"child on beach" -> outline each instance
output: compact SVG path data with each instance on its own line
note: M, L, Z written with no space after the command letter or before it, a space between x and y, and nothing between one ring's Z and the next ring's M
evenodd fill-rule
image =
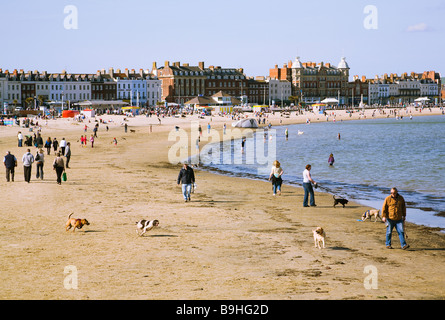
M90 138L91 145L92 149L94 146L94 138L93 133Z
M117 146L117 140L114 136L112 143L116 146Z

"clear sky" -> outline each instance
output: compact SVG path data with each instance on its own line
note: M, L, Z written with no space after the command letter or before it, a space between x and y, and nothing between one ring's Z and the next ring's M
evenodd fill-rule
M371 77L387 73L420 72L432 70L445 74L445 26L443 18L445 14L445 0L373 0L315 0L307 1L285 0L155 0L16 0L0 2L1 29L0 68L12 70L17 69L59 72L64 69L72 73L94 73L99 69L113 67L117 69L151 69L155 60L160 67L166 60L197 65L199 61L205 61L206 66L212 65L230 68L243 68L248 76L266 76L276 63L280 66L299 55L302 62L311 61L338 64L344 55L351 69L350 74ZM73 12L63 13L67 5L73 5L77 10L77 19L72 20ZM363 13L367 5L373 5L378 11ZM67 21L73 27L73 21L77 21L77 29L66 28Z

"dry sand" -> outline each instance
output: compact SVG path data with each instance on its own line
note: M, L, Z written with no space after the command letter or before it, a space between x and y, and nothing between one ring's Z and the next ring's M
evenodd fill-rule
M2 222L0 228L0 299L150 299L163 300L266 299L279 300L302 299L445 299L445 234L436 229L407 224L409 250L401 250L397 234L393 235L393 251L385 248L385 224L356 221L367 208L351 202L345 208L333 206L332 195L316 192L317 207L302 208L302 188L283 186L283 195L272 197L270 182L228 177L195 170L198 187L190 203L184 203L180 187L175 183L181 165L169 163L168 150L174 142L166 139L176 124L187 131L195 117L162 119L162 125L154 118L137 117L128 119L129 128L137 132L124 133L120 116L102 116L104 120L113 119L108 133L101 124L94 148L81 148L78 141L85 125L64 119L42 122L42 137L65 137L72 145L71 169L67 169L68 181L59 186L51 166L54 155L46 157L44 181L36 180L34 165L31 183L24 183L21 158L26 149L16 147L17 127L0 129L0 150L10 150L19 159L15 182L7 183L3 175L0 180L2 211ZM143 218L160 220L160 226L141 237L136 236L135 222ZM66 232L64 228L68 216L72 211L75 217L88 219L90 225L74 232ZM312 230L321 225L327 232L326 249L314 249ZM293 116L289 118L269 117L273 125L304 122L309 115ZM230 126L228 118L213 117L212 126L221 130L223 121ZM78 287L70 289L72 276L76 276L77 271ZM336 120L349 119L348 115L338 112ZM113 137L117 138L118 146L111 144ZM209 121L201 120L204 129ZM312 122L320 116L311 115ZM88 136L93 126L91 122Z

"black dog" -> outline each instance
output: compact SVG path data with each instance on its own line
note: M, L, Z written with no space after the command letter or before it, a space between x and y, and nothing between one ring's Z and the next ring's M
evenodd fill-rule
M339 205L339 203L343 205L343 209L345 206L349 201L347 199L341 198L337 198L334 196L333 195L334 201L334 208L338 203Z

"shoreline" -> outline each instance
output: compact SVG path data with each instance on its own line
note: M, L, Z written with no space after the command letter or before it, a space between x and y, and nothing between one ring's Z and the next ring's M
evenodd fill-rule
M184 203L176 179L180 166L168 162L168 151L175 142L167 139L176 124L186 131L191 121L166 121L160 126L155 126L156 118L142 120L130 118L128 124L135 133L125 133L117 120L107 133L101 124L94 148L82 148L76 141L83 132L83 126L68 126L69 130L62 130L67 121L60 121L57 128L42 128L44 137L64 134L72 144L71 169L67 169L68 181L58 186L49 164L45 166L45 178L42 182L32 177L30 184L23 183L20 159L25 148L10 147L16 144L15 131L0 141L0 146L4 151L9 147L19 160L16 182L7 184L4 179L0 179L4 215L0 239L2 250L0 284L1 299L88 300L112 299L197 300L208 299L239 300L267 300L348 299L359 300L444 299L445 273L442 267L445 261L445 235L431 228L407 224L410 250L400 250L397 234L393 233L393 251L384 247L385 226L378 222L356 222L367 208L351 202L346 208L332 208L332 199L328 194L315 190L317 208L301 208L302 188L284 185L281 197L272 197L270 182L223 176L196 169L198 187L189 203ZM135 233L135 221L143 219L159 219L161 225L140 238ZM91 224L75 232L65 232L64 227L68 215L74 211L75 218L87 218ZM326 249L314 249L312 230L319 225L327 231ZM67 265L75 267L79 278L78 289L65 288ZM378 286L373 289L366 286L366 266L373 266L378 273ZM212 124L220 130L225 118ZM153 133L147 127L144 123L153 122ZM118 146L111 145L112 137L117 137ZM52 153L47 162L53 159Z
M445 226L442 226L441 220L437 221L437 219L442 219L441 212L437 211L438 213L431 216L425 217L425 214L434 209L427 207L428 208L420 207L422 208L411 207L407 209L412 212L411 213L416 215L416 218L409 222L413 224L434 229L435 230L441 230L441 232L445 233ZM241 172L236 172L220 169L211 165L200 166L200 170L205 170L209 172L230 177L236 177L245 178L251 180L265 181L260 175L251 173ZM365 200L357 199L353 198L348 198L360 206L371 207L374 209L381 209L380 202L383 203L384 198L382 199L371 199ZM242 138L243 134L235 138L229 134L226 138L222 133L222 129L216 129L222 137L222 142L229 139L238 140ZM389 118L384 116L374 118L356 119L342 119L342 121L375 120ZM298 187L302 188L302 185L297 182L283 181L283 185ZM444 116L440 113L440 109L432 114L423 113L418 115L427 117L438 116ZM197 163L192 160L197 155L195 154L181 162ZM289 125L296 125L303 124L303 122L299 122L297 123L289 123L285 125L275 125L275 127L279 126L281 127ZM335 194L328 190L320 190L319 188L318 192L326 193L331 195ZM260 130L267 127L263 125L257 129L252 129L253 131ZM326 121L317 121L314 123L322 123ZM421 213L424 213L423 218L421 217ZM219 143L213 141L210 143Z

